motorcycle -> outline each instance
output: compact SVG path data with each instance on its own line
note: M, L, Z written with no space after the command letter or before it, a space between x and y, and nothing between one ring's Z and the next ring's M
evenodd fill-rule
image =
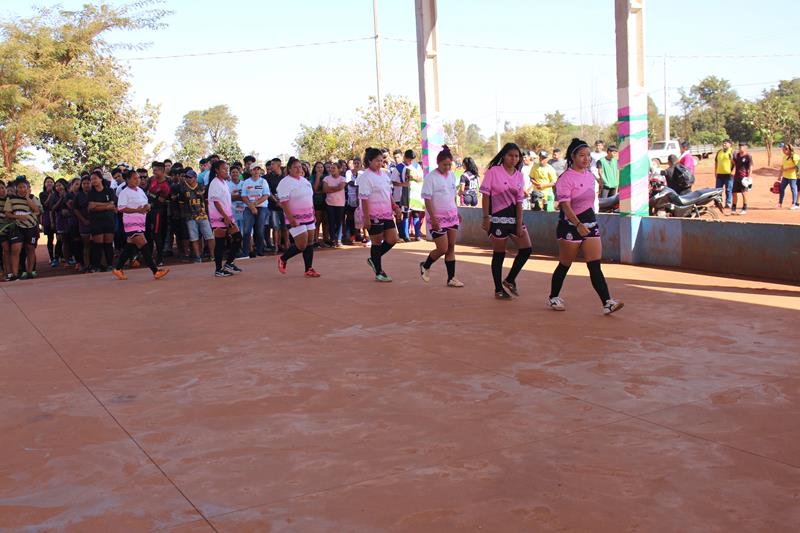
M669 188L663 180L650 178L650 193L649 210L651 216L694 218L700 218L714 220L720 220L720 214L724 214L723 207L723 188L705 188L682 195L678 195L673 189Z
M614 213L619 211L620 201L619 193L605 198L601 198L598 200L599 206L599 212L604 213Z

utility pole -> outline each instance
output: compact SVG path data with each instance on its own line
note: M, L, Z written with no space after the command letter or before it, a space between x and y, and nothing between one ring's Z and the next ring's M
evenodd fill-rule
M668 142L671 138L670 133L669 99L668 85L667 78L667 57L665 53L663 63L664 85L664 140Z
M422 144L422 165L426 173L436 168L436 159L444 141L444 132L440 112L438 66L438 47L437 14L436 0L415 0L417 46Z
M632 264L639 261L636 244L642 216L648 216L648 176L650 163L648 155L648 135L647 94L645 86L645 65L644 0L615 0L616 50L618 101L618 137L621 141L619 156L620 180L620 262Z
M379 31L377 0L373 0L374 39L375 55L376 80L377 90L377 106L379 114L380 115L382 111L382 90L381 61L381 55Z
M500 120L498 100L498 96L496 92L496 99L495 103L496 103L495 109L496 113L496 150L499 154L501 147Z

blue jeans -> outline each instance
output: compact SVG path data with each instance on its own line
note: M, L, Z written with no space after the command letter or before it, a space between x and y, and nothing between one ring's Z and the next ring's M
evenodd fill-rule
M250 251L250 241L251 233L254 234L255 251L259 254L263 254L265 250L264 229L268 213L268 208L259 207L255 216L249 209L245 209L243 216L243 225L242 229L243 241L243 252L247 255Z
M732 204L733 182L733 176L721 174L716 174L716 188L725 188L725 206L728 207Z
M779 205L782 205L784 198L785 194L785 190L788 186L790 188L792 195L792 205L798 205L798 196L797 179L792 179L782 178L781 180L779 192Z

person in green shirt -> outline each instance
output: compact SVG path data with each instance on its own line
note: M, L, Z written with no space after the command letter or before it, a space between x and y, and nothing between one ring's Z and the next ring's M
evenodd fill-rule
M554 189L557 179L557 174L555 169L548 162L549 153L543 150L538 153L538 164L534 165L530 172L530 178L533 189L541 199L545 211L554 211ZM531 202L533 206L533 210L540 210L539 205L539 200L532 195Z
M597 164L601 185L600 197L605 198L610 197L616 194L619 187L619 172L617 155L618 151L616 145L612 145L608 147L606 156L600 159Z

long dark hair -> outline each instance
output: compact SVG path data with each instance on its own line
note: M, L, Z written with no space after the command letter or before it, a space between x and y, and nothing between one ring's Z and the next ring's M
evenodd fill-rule
M213 162L210 168L209 177L209 185L211 181L217 177L219 169L223 164L227 164L225 160L220 159Z
M488 164L488 168L501 165L504 157L508 153L513 150L516 150L520 155L519 161L516 166L516 170L520 170L522 167L522 152L518 145L514 143L506 143L502 148L492 159Z
M473 158L469 157L465 157L462 163L465 169L465 171L469 172L475 176L475 177L479 177L479 171L477 166Z
M584 147L589 148L589 145L584 141L578 138L573 138L570 144L567 149L567 153L566 157L567 167L572 168L574 161L574 154L580 149Z
M295 163L300 163L302 169L302 162L297 158L293 156L291 156L287 162L285 169L286 173L286 177L290 175L290 170L291 166Z
M371 161L378 157L382 157L382 152L379 148L368 147L365 151L363 161L364 165L368 168Z

